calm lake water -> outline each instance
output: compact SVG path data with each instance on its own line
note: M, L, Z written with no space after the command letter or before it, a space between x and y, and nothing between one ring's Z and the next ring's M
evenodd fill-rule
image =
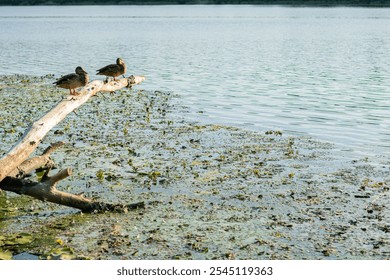
M172 91L182 96L183 103L190 107L190 117L208 122L227 124L263 131L271 129L294 135L303 134L334 143L340 149L371 155L387 155L390 150L390 9L342 8L295 8L272 6L80 6L67 7L46 6L42 7L0 7L0 74L60 75L72 72L77 65L84 66L94 79L95 70L121 57L127 62L129 74L146 75L147 81L138 88Z

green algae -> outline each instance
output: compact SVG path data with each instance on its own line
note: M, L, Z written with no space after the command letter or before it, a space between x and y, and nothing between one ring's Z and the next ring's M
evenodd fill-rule
M84 215L75 210L7 193L0 193L0 236L13 236L24 232L33 237L33 242L0 248L4 258L24 252L46 259L358 259L381 259L390 257L388 234L390 215L387 205L389 189L389 160L384 157L373 162L368 159L353 159L341 157L331 144L320 142L308 137L292 137L280 131L253 132L227 126L195 123L184 118L186 109L177 102L180 97L168 92L135 90L121 90L108 97L99 94L68 117L47 135L37 151L37 155L52 142L63 141L67 144L52 155L59 168L73 167L74 175L59 184L58 188L108 202L119 203L146 202L145 208L123 214L111 213ZM46 112L67 93L51 86L51 76L41 77L7 76L0 79L1 112L0 117L0 154L5 153L17 140L29 124Z

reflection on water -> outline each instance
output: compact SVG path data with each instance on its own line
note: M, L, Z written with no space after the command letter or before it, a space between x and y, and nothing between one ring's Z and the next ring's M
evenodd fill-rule
M103 65L114 62L117 56L124 57L130 73L147 75L148 81L142 86L147 89L172 90L183 96L183 102L190 107L192 116L202 120L237 125L259 130L278 129L295 134L306 133L335 143L344 149L362 150L366 153L381 154L389 152L390 144L390 9L338 8L299 8L248 6L87 6L62 7L49 6L45 7L1 7L0 12L0 74L11 74L15 73L41 75L52 73L56 75L72 72L77 65L83 65L94 79L98 77L92 74Z

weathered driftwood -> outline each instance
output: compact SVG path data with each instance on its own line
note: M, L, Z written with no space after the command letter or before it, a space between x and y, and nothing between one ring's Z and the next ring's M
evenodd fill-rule
M98 202L94 202L82 196L62 192L56 189L57 182L71 175L71 169L65 169L50 178L48 174L55 163L50 159L50 154L56 149L64 143L59 142L52 145L40 156L27 159L35 150L49 131L66 117L70 113L82 105L99 92L113 92L125 87L131 87L142 82L146 78L139 76L131 76L128 78L124 78L106 83L100 80L96 80L90 83L81 90L77 96L69 96L61 101L45 115L34 123L27 130L21 138L0 161L0 188L4 190L31 196L43 200L80 209L85 212L112 210L119 210L123 211L127 208L142 207L143 203L127 205L115 205ZM23 179L27 174L38 168L42 168L47 171L40 182L33 182Z

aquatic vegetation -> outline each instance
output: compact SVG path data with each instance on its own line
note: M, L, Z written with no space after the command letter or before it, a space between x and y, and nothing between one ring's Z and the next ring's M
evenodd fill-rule
M12 259L13 254L12 251L19 250L25 245L29 244L33 242L34 238L30 233L25 233L21 232L23 233L18 233L6 235L0 235L0 260Z
M58 165L75 167L74 175L58 187L73 192L114 202L146 201L146 208L122 214L112 213L83 215L74 210L0 192L0 237L12 238L23 232L34 238L30 243L16 245L0 245L0 257L9 258L23 252L45 259L271 259L353 259L363 258L377 259L388 258L389 211L386 207L389 193L388 161L373 164L370 159L351 159L343 157L328 143L323 143L307 137L291 137L285 133L274 131L268 133L249 131L227 126L193 122L186 119L179 101L180 97L168 92L136 90L117 91L109 100L97 95L76 113L71 115L44 139L44 144L60 141L66 142L65 146L54 154ZM61 98L61 93L49 85L50 77L44 78L28 77L33 87L12 76L0 79L0 97L8 107L0 114L0 128L15 129L14 133L0 133L0 154L4 153L14 142L28 121L36 119ZM20 111L21 106L27 108L29 103L40 103L38 107ZM14 118L16 111L21 118Z

